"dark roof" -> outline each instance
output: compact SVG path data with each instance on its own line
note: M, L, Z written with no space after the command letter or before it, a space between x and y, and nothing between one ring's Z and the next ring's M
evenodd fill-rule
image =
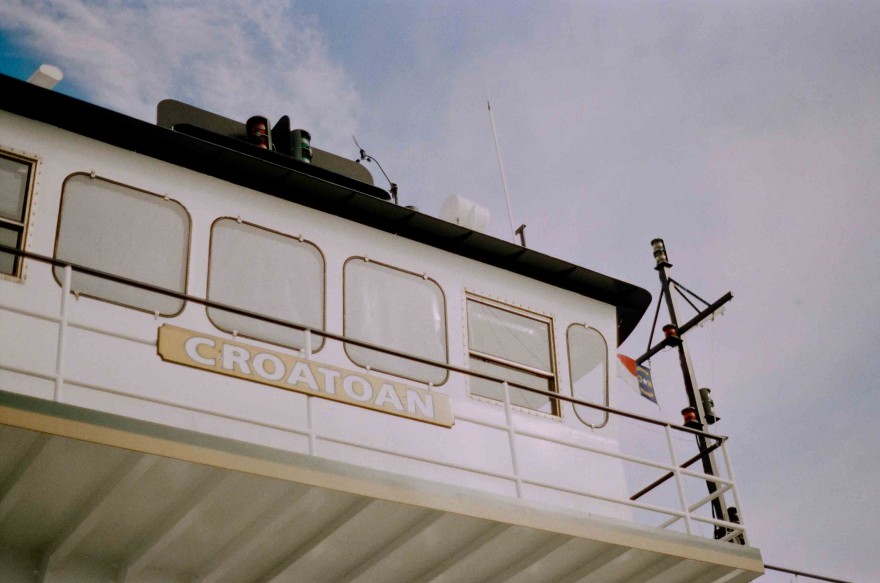
M244 143L217 143L209 132L179 132L164 128L55 92L0 74L0 109L52 125L90 138L249 188L519 274L616 306L618 315L618 344L622 343L633 330L651 303L651 294L642 288L518 245L388 202L389 194L380 188L363 183L273 152L264 151Z

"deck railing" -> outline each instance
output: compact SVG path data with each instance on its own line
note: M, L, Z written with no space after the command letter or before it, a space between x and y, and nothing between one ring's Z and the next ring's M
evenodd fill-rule
M564 394L533 388L487 374L444 362L428 359L327 331L309 327L202 298L144 283L57 259L0 245L0 253L7 253L62 269L60 306L57 316L29 311L0 299L0 309L58 324L56 361L53 374L49 375L5 364L0 369L45 379L54 383L54 400L62 403L65 383L84 388L257 425L306 436L310 455L317 455L318 441L341 444L510 481L514 484L517 497L522 498L524 485L550 489L666 516L665 520L653 526L667 528L681 521L687 534L700 535L694 523L711 524L714 537L727 542L749 544L732 468L726 445L727 438L637 414L581 400ZM66 329L73 328L152 346L155 342L69 320L69 301L73 271L193 303L301 331L305 334L304 358L312 358L312 335L371 349L412 361L499 383L503 389L504 424L469 415L456 414L457 420L503 431L507 434L511 464L510 472L498 472L366 444L323 433L314 424L313 404L315 397L307 395L306 428L300 429L126 391L117 388L76 381L65 376ZM662 428L670 461L663 462L564 440L517 426L510 397L511 387L604 412L613 416ZM582 489L571 488L527 477L520 470L520 451L517 444L518 437L527 437L612 458L663 472L662 476L628 497L614 497ZM731 493L739 514L739 523L697 514L698 510L711 508L711 502L727 492ZM673 437L674 433L702 437L710 441L708 447L681 463ZM674 483L678 508L637 501L671 479ZM722 453L726 478L688 469L716 449ZM715 484L714 491L694 502L689 502L684 484L684 477Z

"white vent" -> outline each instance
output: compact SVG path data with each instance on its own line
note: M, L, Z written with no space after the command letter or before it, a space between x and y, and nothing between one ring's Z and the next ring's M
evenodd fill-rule
M63 73L58 67L46 64L42 64L29 78L27 82L48 89L53 89L55 85L63 79Z
M489 222L490 214L488 209L479 205L472 201L457 195L451 195L444 203L439 214L439 218L460 225L464 227L481 233L485 232Z

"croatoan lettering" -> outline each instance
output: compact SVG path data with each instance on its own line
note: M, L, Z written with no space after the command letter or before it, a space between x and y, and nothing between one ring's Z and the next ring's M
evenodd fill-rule
M163 359L225 375L241 378L281 388L450 427L454 421L448 397L439 393L337 368L305 359L186 330L164 324L159 331L159 353Z

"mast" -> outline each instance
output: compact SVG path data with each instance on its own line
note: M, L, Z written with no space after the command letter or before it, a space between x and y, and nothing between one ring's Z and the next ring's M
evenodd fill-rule
M711 314L732 297L729 293L680 327L680 315L671 285L678 285L668 276L668 271L673 265L669 263L663 240L658 238L651 241L657 270L661 284L661 300L665 297L671 325L663 328L669 331L666 339L637 360L643 362L665 345L674 345L677 349L689 406L693 410L695 418L686 422L689 427L707 432L707 426L716 420L713 411L708 418L706 407L698 391L698 383L685 338L683 333ZM699 452L703 454L701 459L704 473L713 476L719 476L718 468L714 452L705 453L707 449L706 437L697 434L696 439ZM724 500L725 495L721 494L712 501L713 515L720 520L729 521L728 509ZM707 480L706 485L710 495L715 494L718 488L715 482ZM724 536L728 530L722 527L715 527L716 539ZM708 401L708 391L706 397Z

